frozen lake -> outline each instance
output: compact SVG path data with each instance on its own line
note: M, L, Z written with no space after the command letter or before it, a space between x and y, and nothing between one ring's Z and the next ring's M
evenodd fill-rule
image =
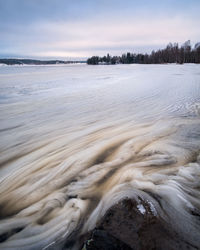
M77 239L80 235L95 227L96 221L104 215L108 208L124 197L130 197L137 200L138 196L151 201L155 214L170 222L178 233L195 247L200 245L200 223L194 212L199 214L200 204L200 116L200 66L191 64L181 65L114 65L90 66L83 64L58 66L0 66L0 217L0 234L9 234L0 245L4 249L38 249L60 246L71 234L79 229L73 238ZM159 203L150 193L160 196Z

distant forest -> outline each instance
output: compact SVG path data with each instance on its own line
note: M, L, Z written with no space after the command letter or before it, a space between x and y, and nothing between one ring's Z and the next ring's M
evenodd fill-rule
M152 51L151 54L144 54L140 53L138 54L127 52L129 53L123 54L121 55L123 56L111 56L108 54L105 56L101 57L97 56L93 56L87 60L87 64L97 65L98 64L135 64L133 63L142 64L156 64L175 63L179 64L188 63L200 63L200 43L195 44L194 48L192 48L190 41L191 40L187 40L183 45L179 47L178 43L169 43L165 49L158 50L156 51Z
M47 65L58 64L62 64L79 63L85 63L85 61L69 61L53 60L42 60L26 59L0 59L0 63L2 64L11 65L25 65L23 64L28 65Z

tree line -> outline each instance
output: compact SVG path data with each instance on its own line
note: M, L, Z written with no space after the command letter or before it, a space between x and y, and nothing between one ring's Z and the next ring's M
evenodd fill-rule
M54 60L43 60L27 59L15 59L11 58L13 59L0 59L0 64L13 65L24 65L22 64L31 65L47 65L62 64L79 63L85 63L85 61L70 61Z
M132 64L136 63L141 64L154 64L175 63L179 64L188 63L200 63L200 42L198 43L192 48L190 41L191 40L187 40L183 45L179 47L178 43L173 43L175 44L170 43L167 45L165 49L161 49L156 51L152 50L151 54L145 54L139 53L139 54L127 52L126 54L122 54L121 56L111 56L108 54L105 56L101 57L97 56L93 56L87 60L87 64L97 65L98 64Z

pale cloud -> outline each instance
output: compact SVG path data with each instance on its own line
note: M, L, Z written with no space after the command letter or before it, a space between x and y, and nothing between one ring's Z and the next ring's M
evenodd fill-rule
M152 17L141 18L137 16L125 18L127 19L114 17L94 18L92 20L56 21L52 22L48 21L35 22L26 26L22 25L19 25L13 28L12 32L5 32L3 39L10 41L10 47L7 48L11 53L14 49L18 54L31 55L42 57L87 57L96 54L102 55L108 52L112 54L119 54L127 51L128 50L134 52L150 52L151 49L164 47L169 42L178 42L182 43L186 40L191 39L194 43L200 40L200 32L198 19L184 18L180 16L170 17Z

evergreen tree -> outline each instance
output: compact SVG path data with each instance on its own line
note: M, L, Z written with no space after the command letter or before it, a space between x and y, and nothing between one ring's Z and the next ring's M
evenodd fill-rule
M156 51L152 51L151 55L145 54L133 54L129 52L125 53L127 54L122 54L122 56L113 56L113 57L108 54L107 55L102 57L94 56L90 58L88 58L87 63L95 65L100 63L113 64L119 63L126 64L138 63L141 64L154 64L173 63L177 63L181 64L186 63L200 63L200 43L195 44L194 48L192 49L191 45L190 40L187 40L179 49L179 47L178 43L173 43L175 44L170 43L167 45L165 49L160 50Z

